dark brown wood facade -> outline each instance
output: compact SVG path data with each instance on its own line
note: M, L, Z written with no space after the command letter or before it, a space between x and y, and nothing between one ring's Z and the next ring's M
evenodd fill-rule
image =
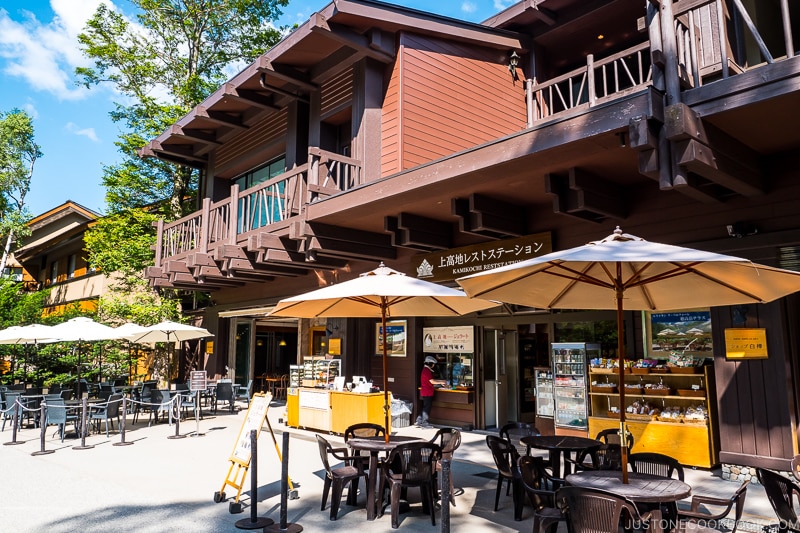
M555 250L606 237L616 226L647 239L737 255L767 264L798 268L795 256L800 244L800 59L796 56L800 13L779 2L745 2L746 13L729 0L601 0L522 1L478 26L366 0L341 0L325 7L143 150L143 154L206 170L203 204L189 217L160 225L155 264L147 273L153 285L213 292L214 307L207 309L208 328L216 330L217 310L273 305L278 299L355 276L380 262L410 272L417 254L541 232L550 232ZM770 359L732 364L715 352L721 460L776 467L797 452L798 404L798 299L790 298L749 311L747 323L769 328ZM350 319L343 333L350 374L381 376L374 353L374 322ZM230 186L230 180L283 153L287 172L244 191ZM398 395L413 399L420 356L391 361ZM732 323L733 309L714 310L715 336ZM632 328L627 338L633 352L641 349ZM511 51L521 57L517 70L508 68Z

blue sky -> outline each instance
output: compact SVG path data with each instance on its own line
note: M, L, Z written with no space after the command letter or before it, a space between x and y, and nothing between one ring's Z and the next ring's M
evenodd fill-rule
M34 117L35 137L45 155L36 162L31 187L25 202L32 215L37 215L70 200L100 213L104 212L104 191L101 184L102 168L120 161L114 142L120 132L108 115L118 97L110 87L98 87L88 90L75 85L74 68L88 63L78 48L76 37L100 2L112 3L111 0L0 0L0 112L8 112L15 108L23 109ZM480 22L512 4L516 0L464 0L432 2L428 0L393 0L391 3L472 22ZM288 25L305 22L311 13L327 5L327 0L290 0L278 25ZM124 12L131 7L123 0L112 0Z

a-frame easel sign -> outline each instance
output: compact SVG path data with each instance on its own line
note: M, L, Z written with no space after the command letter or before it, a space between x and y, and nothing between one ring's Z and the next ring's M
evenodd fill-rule
M237 490L235 501L237 505L251 460L251 441L250 434L252 430L256 430L256 435L259 436L266 417L272 397L270 393L262 394L258 393L251 398L247 412L240 429L232 452L229 458L230 466L225 480L220 490L214 494L214 502L218 503L226 499L225 492L226 486L231 486Z

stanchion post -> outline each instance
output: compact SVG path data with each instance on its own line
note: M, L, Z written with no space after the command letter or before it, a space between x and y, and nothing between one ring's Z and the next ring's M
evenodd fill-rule
M83 397L81 404L81 425L80 429L81 439L81 444L78 446L74 446L73 449L78 450L83 450L90 449L94 448L94 445L86 445L85 441L88 431L87 419L88 401L87 397Z
M260 529L274 524L273 520L267 517L257 517L257 507L258 497L257 492L258 488L257 475L257 430L250 430L250 451L251 455L250 466L250 477L251 481L250 496L250 518L237 521L234 525L239 529L243 529L247 530Z
M54 453L54 450L46 450L45 447L46 427L46 423L47 409L46 401L43 401L40 407L40 450L31 453L32 456L44 455Z
M179 392L175 397L175 404L174 408L175 414L175 434L167 437L169 439L181 439L186 437L186 435L180 435L180 413L181 393ZM172 412L172 408L170 411Z
M441 459L441 466L441 533L450 533L450 505L451 495L450 491L451 463L450 459Z
M303 527L295 523L287 523L287 508L289 489L289 477L288 473L289 455L289 432L284 432L282 436L283 451L281 455L282 466L281 473L281 502L279 523L264 528L264 532L298 533L303 531Z
M22 444L26 441L17 441L17 432L19 420L19 411L21 407L20 403L18 398L10 408L13 408L12 419L12 441L4 443L4 445L15 445Z
M122 401L122 417L120 423L120 442L114 443L113 442L112 446L125 446L135 444L132 442L126 442L126 430L127 404L127 398L123 396Z

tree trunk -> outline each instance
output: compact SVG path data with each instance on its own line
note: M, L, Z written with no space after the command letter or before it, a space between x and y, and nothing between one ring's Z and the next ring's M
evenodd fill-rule
M1 275L6 266L10 252L11 245L13 241L13 235L14 233L12 229L9 233L3 252L2 257L0 260L0 275Z

